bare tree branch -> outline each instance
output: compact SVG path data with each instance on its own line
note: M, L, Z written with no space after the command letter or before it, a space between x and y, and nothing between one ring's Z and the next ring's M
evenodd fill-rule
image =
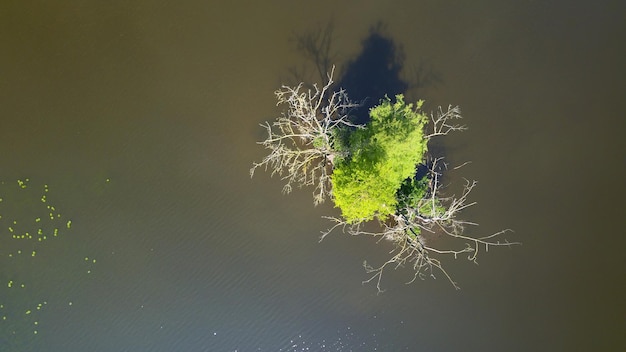
M452 121L462 119L460 108L456 106L449 105L447 111L444 112L442 107L438 107L436 114L431 114L431 124L432 132L425 137L429 139L435 136L446 135L450 132L455 131L463 131L467 129L466 126L457 124Z
M461 289L441 263L440 258L449 257L456 259L461 255L467 254L467 259L475 263L481 250L489 251L489 247L518 245L518 242L508 242L503 236L512 230L507 229L484 236L474 237L467 235L465 230L467 225L477 225L476 223L458 219L459 213L477 203L468 201L468 196L478 182L467 180L460 195L447 197L443 196L440 170L446 168L442 158L436 158L430 162L429 172L430 182L428 196L423 198L416 207L402 207L389 219L381 224L380 231L374 232L363 230L363 223L350 224L339 218L327 218L333 221L334 225L323 233L322 239L335 229L340 228L349 234L371 236L391 241L394 245L390 258L381 265L374 267L365 262L364 267L371 276L364 283L375 282L378 290L382 293L381 283L383 272L388 269L396 269L402 267L411 267L414 276L407 283L428 277L436 278L438 274L442 275L457 289ZM424 233L445 236L457 240L459 246L455 248L439 248L427 242Z
M268 136L265 140L259 143L269 150L269 154L260 162L254 164L250 171L252 177L257 168L271 169L272 176L278 174L286 183L283 189L285 193L290 193L294 185L299 187L308 186L314 186L314 201L316 205L323 202L331 193L330 176L333 162L338 152L333 149L334 137L332 131L340 127L347 127L362 128L362 126L353 124L349 121L349 112L359 105L350 101L344 89L332 91L334 67L327 76L328 81L321 89L316 83L312 89L303 89L302 84L293 87L285 85L275 92L278 101L276 105L286 105L286 110L271 124L267 122L261 125L267 130Z

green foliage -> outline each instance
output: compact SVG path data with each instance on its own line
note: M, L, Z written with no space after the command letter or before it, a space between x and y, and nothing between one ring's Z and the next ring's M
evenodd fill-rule
M324 147L325 145L325 139L323 136L319 136L314 139L313 139L312 143L314 148L318 148L319 149Z
M348 151L348 146L350 134L350 130L345 127L338 127L331 130L330 131L331 136L330 137L332 150L340 154L344 153Z
M397 95L395 104L388 98L382 100L380 104L370 110L370 121L364 129L358 129L349 134L347 141L348 156L336 163L332 177L333 193L336 206L341 209L343 217L349 222L366 221L377 217L382 221L395 212L398 205L397 193L406 179L414 176L417 165L422 162L427 148L427 141L424 135L424 126L427 121L427 116L419 111L423 102L419 101L415 107L411 104L406 104L402 95Z
M430 189L430 180L426 174L425 176L418 180L411 178L405 180L398 192L397 197L399 200L399 207L416 209L421 216L433 218L431 217L441 216L446 210L438 198L431 198L428 193Z
M397 197L399 200L401 207L410 208L418 208L423 201L424 198L426 198L429 186L429 180L427 175L422 178L418 180L412 177L406 179L401 186L397 193Z

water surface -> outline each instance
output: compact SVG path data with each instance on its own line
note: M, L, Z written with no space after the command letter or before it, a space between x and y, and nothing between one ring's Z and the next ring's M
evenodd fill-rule
M0 301L10 321L0 328L2 350L81 351L443 351L624 349L624 294L623 179L625 175L622 99L626 86L624 5L618 2L515 2L483 1L468 3L398 1L393 6L375 1L316 2L268 1L244 4L210 1L108 3L65 1L61 4L34 2L4 2L0 7L0 72L0 180L15 188L17 179L29 178L33 187L50 186L50 198L73 224L60 238L46 242L31 260L7 257L17 244L7 241L7 228L1 228ZM456 177L477 178L481 183L472 198L480 204L464 214L482 225L473 234L511 227L524 246L490 251L474 266L461 259L446 263L463 290L456 291L443 278L405 285L409 272L388 272L382 285L388 290L380 296L372 285L364 285L363 260L381 264L390 247L337 233L318 244L319 231L329 226L320 216L337 213L330 204L313 207L310 189L283 196L280 182L261 172L250 181L248 169L264 152L255 142L264 136L257 124L278 114L272 92L282 83L294 81L293 69L315 78L315 67L296 47L295 38L333 23L334 62L343 72L357 60L372 29L393 44L408 98L425 98L428 106L460 104L470 130L441 143L451 164L472 160ZM5 286L9 279L29 284L22 292ZM26 218L27 209L17 206L6 211ZM44 308L27 316L23 311L46 301Z

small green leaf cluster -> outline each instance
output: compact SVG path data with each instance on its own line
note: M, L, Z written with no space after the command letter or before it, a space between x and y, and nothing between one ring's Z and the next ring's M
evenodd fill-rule
M414 178L407 178L403 183L398 191L396 196L399 200L401 207L406 208L419 208L425 198L426 198L429 185L429 180L427 175L418 180Z
M313 139L312 143L314 148L318 148L319 149L324 147L326 143L325 144L325 140L324 136L319 136L314 139Z
M338 157L341 158L348 152L349 148L349 139L351 130L345 127L338 127L330 130L330 135L331 147Z
M427 139L424 134L424 127L428 120L427 116L420 111L423 102L419 101L416 106L405 103L403 95L397 95L395 103L388 98L381 100L380 104L370 110L370 121L364 128L354 130L345 138L348 155L336 163L331 180L335 205L341 209L344 219L350 223L372 220L375 216L383 222L389 215L396 213L399 202L398 193L404 182L414 176L418 165L422 163L427 149ZM422 183L423 191L426 192L427 183Z

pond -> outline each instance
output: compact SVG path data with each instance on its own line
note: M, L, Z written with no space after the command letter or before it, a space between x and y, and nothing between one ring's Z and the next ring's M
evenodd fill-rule
M625 5L617 2L440 2L317 2L269 1L240 3L190 0L179 2L5 2L0 5L0 42L4 43L0 63L0 199L0 350L9 351L431 351L624 350L624 333L623 227L624 121L619 104L626 90ZM297 189L289 195L281 194L282 182L260 171L250 180L249 169L265 152L256 142L265 136L259 124L278 115L273 92L282 84L319 80L320 72L335 64L340 81L358 99L403 92L409 100L426 99L426 109L459 104L469 129L439 142L437 147L454 166L471 160L450 182L462 182L462 177L480 181L471 198L479 203L462 214L481 225L470 230L473 235L511 228L522 246L494 249L480 255L478 267L462 258L444 263L462 289L457 291L442 277L406 284L412 273L402 269L384 274L382 295L367 280L362 262L383 263L391 246L336 231L319 243L320 233L331 225L322 216L339 214L329 202L313 207L312 189ZM307 39L330 43L328 51L307 51Z

